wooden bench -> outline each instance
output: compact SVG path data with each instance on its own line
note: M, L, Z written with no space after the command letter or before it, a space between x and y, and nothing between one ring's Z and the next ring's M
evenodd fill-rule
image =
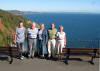
M9 48L7 47L0 47L0 59L4 57L8 57L8 59L6 60L10 61L11 60L9 54Z
M97 51L96 56L98 58L100 58L100 47Z
M96 56L96 54L98 50L99 49L93 48L63 48L63 55L64 53L66 57L65 62L67 65L68 63L68 61L70 56L80 56L78 57L82 56L82 57L84 56L89 57L87 56L91 57L91 60L89 62L92 64L94 64L94 61L93 61Z
M18 49L17 47L10 47L9 50L11 59L10 64L12 64L14 60L13 58L17 58L19 56Z
M18 51L17 47L0 47L0 57L8 57L8 60L11 65L13 61L13 58L18 56Z

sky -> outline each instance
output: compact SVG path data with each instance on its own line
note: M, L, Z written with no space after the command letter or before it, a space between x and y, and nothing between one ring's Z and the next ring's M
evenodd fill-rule
M100 13L100 0L0 0L0 9L7 10L13 10L28 11L43 12L87 12Z

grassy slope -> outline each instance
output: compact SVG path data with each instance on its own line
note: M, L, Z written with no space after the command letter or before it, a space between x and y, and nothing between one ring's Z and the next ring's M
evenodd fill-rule
M0 46L4 46L7 45L7 37L10 36L11 38L13 31L14 33L14 29L16 28L17 25L18 27L19 21L23 21L24 22L24 26L27 27L31 26L29 25L31 24L27 22L29 22L29 20L21 16L17 16L10 13L6 11L2 10L0 10L0 17L2 21L2 25L3 27L2 28L4 29L3 33L0 29Z

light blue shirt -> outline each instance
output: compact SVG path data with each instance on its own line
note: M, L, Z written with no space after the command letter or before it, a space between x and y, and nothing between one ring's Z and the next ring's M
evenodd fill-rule
M57 36L59 39L63 39L58 41L64 41L65 37L65 33L64 31L61 35L60 32L57 32Z
M43 30L39 30L38 34L39 38L39 40L42 40L42 34Z
M16 42L21 43L22 42L23 43L25 39L25 33L26 29L23 27L21 28L17 27L15 31L16 38Z
M28 38L37 38L38 30L38 28L33 28L35 29L29 28L28 27L27 32Z

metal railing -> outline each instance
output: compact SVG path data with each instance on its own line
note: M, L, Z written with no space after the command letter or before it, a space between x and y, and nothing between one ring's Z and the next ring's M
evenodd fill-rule
M73 39L71 40L67 40L67 44L66 47L75 48L100 48L100 40L84 40L74 39L76 40ZM13 42L13 37L12 36L8 36L4 38L1 40L0 38L0 46L10 46Z
M67 47L78 48L100 48L100 40L68 40L67 43Z

